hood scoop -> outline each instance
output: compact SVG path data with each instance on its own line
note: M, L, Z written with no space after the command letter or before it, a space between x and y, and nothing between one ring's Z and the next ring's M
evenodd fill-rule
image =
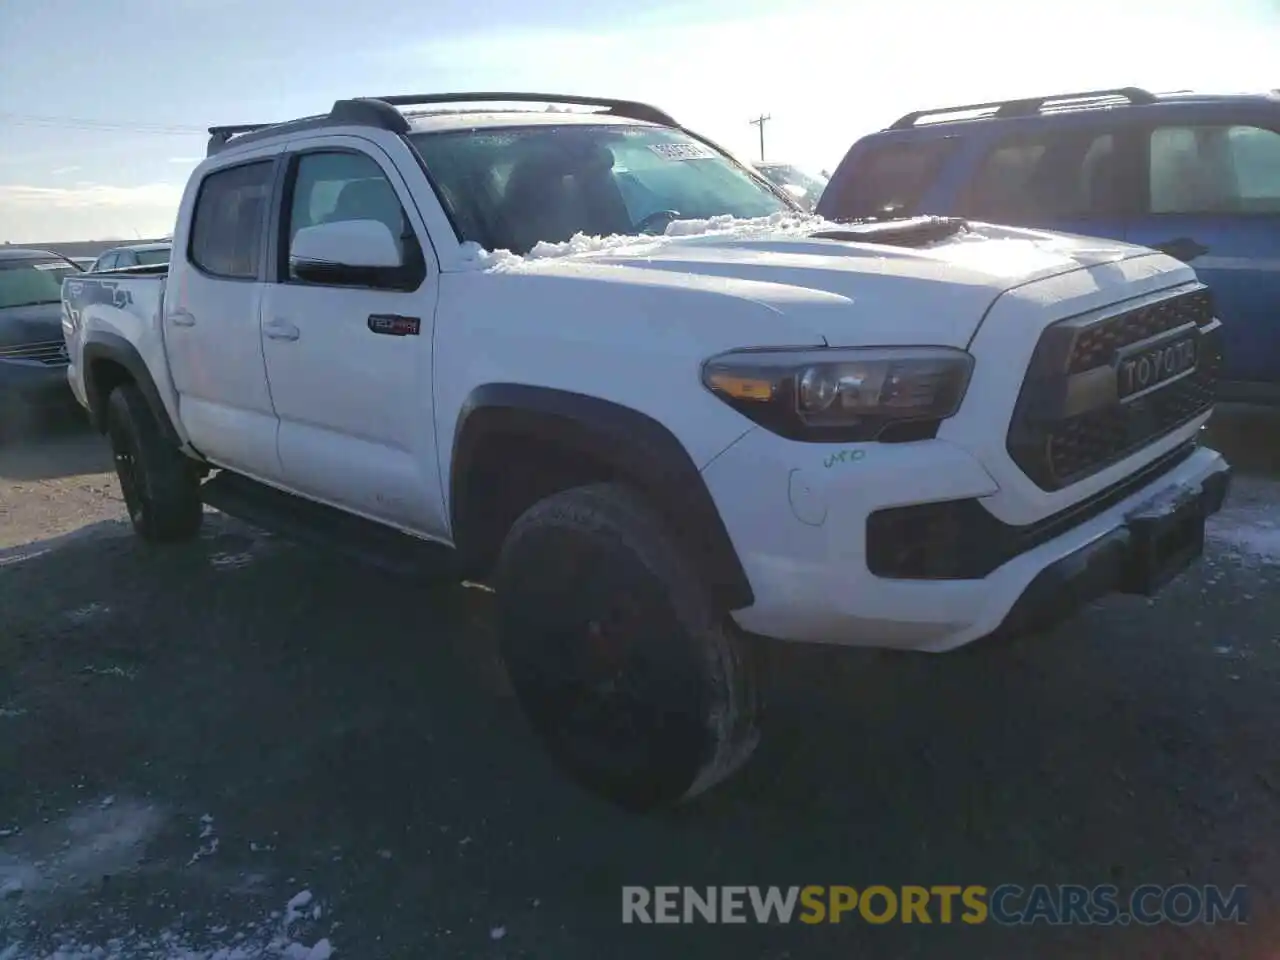
M889 220L851 221L848 227L820 231L809 235L813 238L876 244L909 248L920 248L952 237L969 228L966 220L954 217L921 216Z

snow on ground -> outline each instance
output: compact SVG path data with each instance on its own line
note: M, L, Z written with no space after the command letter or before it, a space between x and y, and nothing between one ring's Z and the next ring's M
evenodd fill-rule
M1206 536L1231 559L1256 566L1280 565L1280 483L1256 478L1242 478L1235 482L1232 496L1222 511L1208 520Z
M0 960L327 960L337 952L329 939L306 937L325 913L310 889L297 892L284 906L255 921L237 925L206 921L200 926L183 913L182 924L144 933L126 922L117 936L86 932L91 928L100 932L107 917L93 915L101 910L88 905L101 878L134 870L147 853L147 847L173 817L159 806L132 799L109 796L84 805L62 820L0 831ZM70 915L86 917L84 924L64 926L54 932L31 933L39 928L38 919L53 908L83 900ZM206 855L217 849L212 815L200 817L198 838Z

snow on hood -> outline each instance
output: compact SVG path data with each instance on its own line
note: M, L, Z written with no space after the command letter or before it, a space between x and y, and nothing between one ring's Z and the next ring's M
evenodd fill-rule
M908 247L852 238L826 239L812 236L823 231L850 231L857 228L812 214L780 213L766 217L745 219L728 216L672 221L662 236L615 235L602 237L579 234L561 243L540 242L522 257L507 250L490 251L471 241L463 244L463 268L493 272L533 272L566 260L614 264L667 258L704 260L728 254L731 248L820 256L836 256L835 246L844 257L910 260L939 259L958 271L1002 279L1025 278L1116 261L1144 252L1141 248L1119 242L975 222L966 223L954 233L932 243Z
M504 271L527 269L537 262L596 254L608 254L629 257L652 256L676 239L699 236L712 236L731 240L802 238L822 229L838 229L841 225L817 216L778 213L767 217L746 219L726 215L707 219L671 221L663 235L642 236L630 235L590 236L580 233L565 242L539 242L524 257L507 250L489 251L472 241L463 243L464 262L473 269Z

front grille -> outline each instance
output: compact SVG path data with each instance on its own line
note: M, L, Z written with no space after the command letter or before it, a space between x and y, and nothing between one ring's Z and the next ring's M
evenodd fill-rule
M50 366L66 365L69 361L65 341L57 340L6 347L0 347L0 360L21 360L38 362Z
M881 509L869 515L866 526L868 570L875 576L898 579L981 579L1011 560L1082 525L1172 471L1196 452L1196 441L1187 442L1169 452L1114 485L1058 513L1031 524L1016 526L999 520L976 498Z
M1212 319L1213 309L1211 297L1207 289L1201 289L1156 302L1082 328L1076 336L1068 365L1068 373L1077 373L1110 364L1115 351L1192 322L1202 326Z
M1057 490L1081 480L1134 453L1206 411L1213 404L1222 351L1219 325L1214 321L1211 295L1198 283L1192 288L1110 317L1065 320L1048 328L1040 338L1017 402L1007 438L1008 453L1021 470L1043 490ZM1121 401L1122 362L1127 348L1144 349L1144 343L1165 334L1177 339L1180 327L1196 338L1196 369Z

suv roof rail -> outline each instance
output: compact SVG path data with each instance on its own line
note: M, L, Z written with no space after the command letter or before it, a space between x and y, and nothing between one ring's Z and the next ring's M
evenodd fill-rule
M206 156L212 156L224 149L235 137L237 143L273 136L282 133L335 125L351 125L368 126L403 134L409 131L409 123L399 107L457 103L540 103L603 107L607 114L666 126L679 127L677 121L665 111L641 102L602 97L518 92L452 93L396 95L379 97L365 97L337 100L327 114L276 123L230 125L210 127Z
M982 111L991 112L996 118L1037 115L1047 104L1056 105L1061 101L1063 107L1081 107L1102 105L1109 101L1122 100L1134 105L1144 105L1158 102L1158 98L1147 90L1136 87L1119 88L1057 94L1028 98L970 104L916 111L903 115L887 129L891 130L908 129L916 126L921 119L929 116Z

